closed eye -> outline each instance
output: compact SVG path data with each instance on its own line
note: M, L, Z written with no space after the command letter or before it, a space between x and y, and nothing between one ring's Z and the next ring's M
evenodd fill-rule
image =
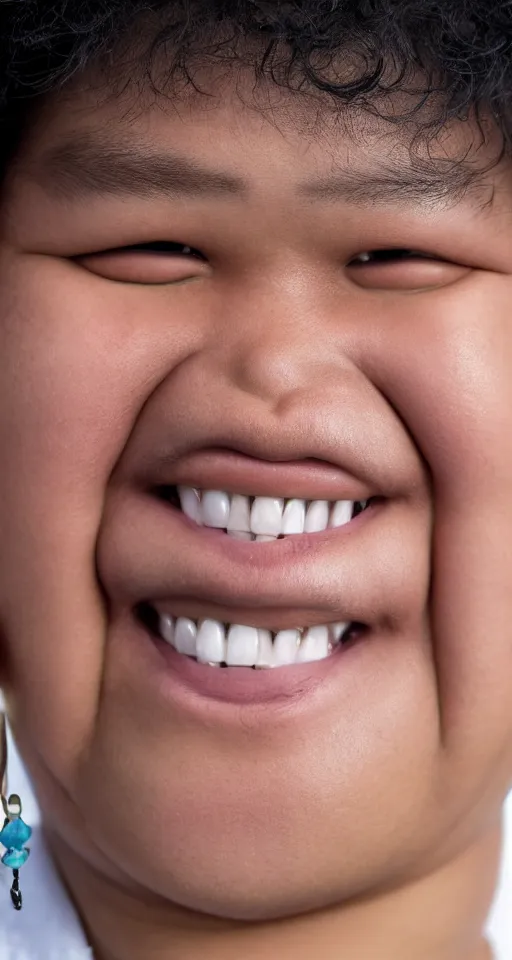
M74 258L77 263L96 275L112 281L153 285L176 283L204 276L204 266L207 262L206 257L198 250L187 245L168 241L154 241L148 243L138 244L106 250L84 255Z
M347 274L354 284L367 289L418 292L445 286L460 279L468 273L470 268L435 255L414 249L402 248L384 248L360 252L346 264Z

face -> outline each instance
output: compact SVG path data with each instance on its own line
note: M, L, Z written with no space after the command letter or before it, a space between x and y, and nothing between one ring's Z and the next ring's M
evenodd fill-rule
M209 101L184 96L177 107L157 101L128 116L125 103L79 92L47 102L4 186L0 243L0 383L1 675L19 744L34 780L49 830L106 875L196 909L246 919L294 914L428 871L466 846L503 800L512 772L511 416L512 404L512 193L510 171L497 166L486 176L495 198L476 188L457 199L439 189L425 193L396 129L365 125L365 135L355 140L327 117L319 137L305 131L298 103L276 92L272 121L225 87ZM313 661L296 664L297 633L280 639L281 665L269 670L210 666L174 651L177 620L188 617L204 631L198 660L219 660L220 627L201 628L203 620L260 629L238 634L243 658L256 637L259 652L272 634L314 627ZM271 528L288 499L324 504L308 514L313 531L256 541L243 528L249 497L267 497ZM226 497L203 497L209 490L237 496L236 536L227 535ZM456 130L438 148L448 156L461 147ZM358 515L345 503L369 501ZM299 527L303 507L288 508ZM344 502L333 528L333 502Z

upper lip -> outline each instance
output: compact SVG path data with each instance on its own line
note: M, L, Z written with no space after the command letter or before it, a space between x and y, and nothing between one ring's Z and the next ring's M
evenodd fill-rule
M152 483L156 486L171 484L175 486L182 485L207 490L220 490L252 496L261 496L323 500L363 500L375 495L375 489L367 484L350 476L341 468L335 465L310 459L276 462L258 460L245 454L217 449L209 449L195 452L170 465L164 463L151 473Z
M146 491L161 485L186 485L208 490L217 489L254 496L296 497L301 499L362 500L374 495L390 499L410 494L423 483L423 472L419 456L404 426L388 407L375 402L359 409L343 395L334 403L330 397L320 415L316 403L310 409L305 405L279 418L265 409L251 407L244 415L244 403L237 407L234 398L221 395L208 398L203 408L199 402L187 409L178 401L171 400L148 413L151 418L149 427L143 413L111 478L112 485L135 486Z

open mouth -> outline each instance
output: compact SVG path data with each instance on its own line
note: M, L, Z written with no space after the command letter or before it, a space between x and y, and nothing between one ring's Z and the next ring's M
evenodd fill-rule
M180 654L212 667L249 667L262 670L295 665L326 659L336 653L343 646L353 641L366 631L367 627L361 623L335 623L274 631L246 624L231 624L208 618L196 618L177 616L163 610L163 605L144 602L137 607L136 616L151 634L172 647Z
M213 667L246 667L261 670L304 664L327 659L368 631L369 627L361 622L321 622L300 626L300 615L286 617L287 622L279 624L270 622L262 627L262 611L237 609L236 622L225 620L230 610L212 612L214 607L198 601L188 608L183 600L178 603L145 600L137 605L135 612L137 619L155 639L190 660ZM347 525L382 497L374 496L362 501L346 500L334 501L247 495L216 490L202 490L197 487L165 484L157 488L158 497L186 516L197 527L214 529L238 540L267 543L290 537L323 532ZM197 609L198 603L202 614L197 617Z
M292 535L316 533L346 525L378 498L374 497L361 501L343 500L333 501L241 495L215 490L200 490L194 487L165 485L158 489L159 496L183 512L191 521L200 526L221 530L234 539L256 542L269 542Z

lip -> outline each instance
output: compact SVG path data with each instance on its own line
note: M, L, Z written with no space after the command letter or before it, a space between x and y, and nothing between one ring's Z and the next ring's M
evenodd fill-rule
M328 622L362 622L374 626L387 622L390 604L400 604L405 572L403 557L417 540L409 525L409 511L404 503L385 501L367 509L348 524L319 533L291 536L269 543L255 543L235 540L222 532L196 525L183 514L151 496L124 489L110 499L98 552L98 570L106 591L116 608L134 608L141 603L202 601L207 604L245 610L250 617L254 611L300 611L301 624ZM381 589L383 572L387 586L386 590Z
M185 617L197 621L211 619L227 625L238 624L266 629L277 634L280 630L293 629L305 630L310 627L322 625L331 626L334 622L338 623L343 621L331 621L324 619L318 611L308 611L296 606L291 614L289 610L269 607L248 609L240 607L223 605L213 602L205 603L202 599L192 600L176 599L170 602L160 601L143 603L138 606L138 617L158 633L156 617L166 615L174 618Z
M238 667L214 668L200 663L179 653L169 645L134 620L131 638L137 648L137 658L143 656L145 668L144 673L159 696L186 713L211 716L212 708L222 718L239 720L239 715L231 709L235 706L286 709L291 710L304 709L307 704L323 695L326 685L336 684L342 697L344 685L353 683L352 670L357 667L363 647L372 648L371 638L365 635L338 647L335 652L323 660L265 670Z
M152 471L150 481L151 486L180 485L206 490L218 490L250 496L264 496L312 500L323 499L331 501L342 500L364 500L381 494L380 490L363 482L336 465L311 458L292 461L264 461L236 451L211 448L206 450L195 451L171 464L161 463Z
M396 632L396 624L407 613L412 593L403 585L409 583L418 540L418 523L412 523L411 504L404 498L379 500L346 525L317 533L291 536L267 544L234 540L219 530L198 526L149 490L130 484L115 484L108 501L98 553L98 570L110 602L114 644L135 685L148 695L189 716L200 717L202 722L216 719L222 724L254 722L264 726L284 712L295 715L342 696L351 703L355 691L372 684L382 656L383 636ZM235 622L250 623L261 615L262 627L274 621L282 627L329 622L354 622L368 625L364 635L339 647L332 655L323 660L263 671L246 668L212 668L185 657L139 622L135 614L138 605L159 603L187 615L199 601L207 615L209 605L243 611ZM422 577L417 579L423 603ZM219 618L233 623L231 615Z

